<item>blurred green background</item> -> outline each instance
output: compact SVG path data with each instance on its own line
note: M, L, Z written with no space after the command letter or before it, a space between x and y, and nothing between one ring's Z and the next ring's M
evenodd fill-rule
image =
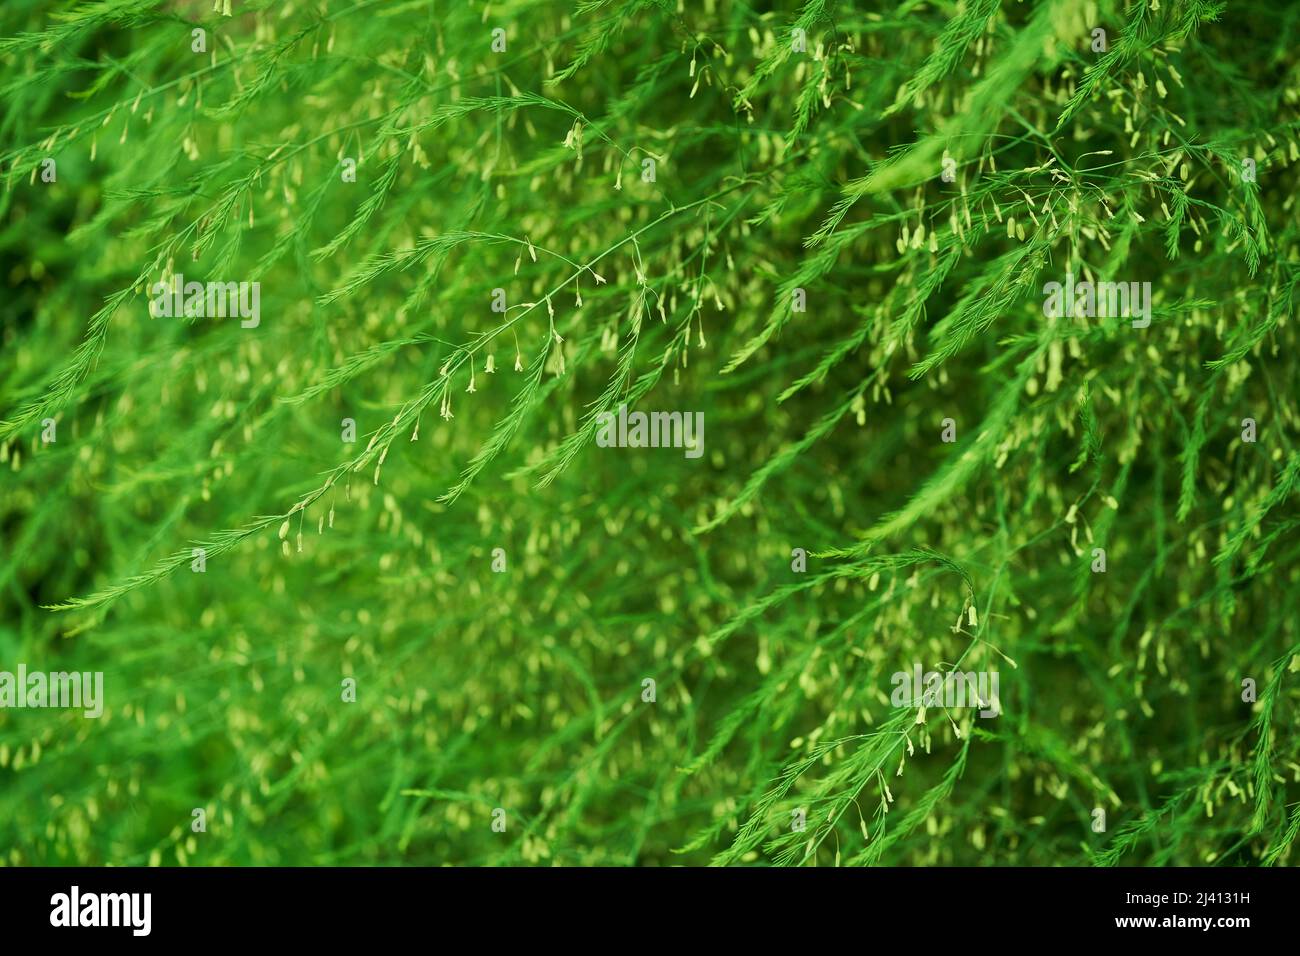
M1295 304L1299 6L1248 3L742 2L207 2L5 0L0 18L0 669L103 671L106 713L0 709L0 860L9 865L1290 864L1300 823ZM890 706L891 674L917 665L999 672L1002 716ZM151 318L147 287L177 272L194 281L260 282L261 321ZM705 414L705 453L595 446L596 414L620 405ZM1153 322L1043 316L1041 287L1075 276L1153 283Z

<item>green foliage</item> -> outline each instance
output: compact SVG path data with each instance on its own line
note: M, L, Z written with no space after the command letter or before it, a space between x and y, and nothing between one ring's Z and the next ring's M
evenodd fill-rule
M0 282L0 667L105 672L104 717L63 710L0 710L0 859L7 864L1293 864L1300 827L1300 541L1296 328L1300 7L1198 0L746 4L628 0L466 2L207 0L6 1L0 9ZM597 446L600 416L621 406L705 413L705 453ZM149 287L178 273L193 281L260 281L261 320L153 317ZM999 671L1001 712L891 705L891 674L922 668ZM1044 315L1042 287L1069 272L1080 280L1152 283L1152 321ZM208 809L208 832L190 832L194 807Z

